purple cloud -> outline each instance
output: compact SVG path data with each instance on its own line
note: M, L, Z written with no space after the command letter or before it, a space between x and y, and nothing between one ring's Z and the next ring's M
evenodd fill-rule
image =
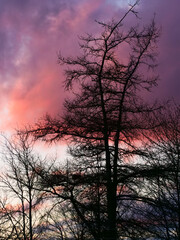
M94 21L95 19L105 21L109 20L113 17L118 19L125 10L128 1L90 0L44 0L42 1L30 0L23 1L19 0L2 0L0 3L0 110L1 120L6 114L6 119L9 119L4 126L2 119L0 123L2 127L7 127L7 124L12 127L16 124L27 123L36 120L46 112L54 114L60 111L65 94L61 84L64 78L61 68L57 63L57 53L60 49L64 55L74 55L79 53L78 40L77 36L88 32L96 33L100 30ZM163 98L170 97L180 100L179 95L180 84L179 79L180 72L179 68L180 34L178 24L180 17L178 10L179 0L174 0L173 4L166 0L154 0L148 1L142 0L138 9L142 17L142 21L149 22L152 18L155 12L157 24L162 26L162 34L159 44L159 65L158 69L161 80L159 86L155 92L155 96L159 95Z

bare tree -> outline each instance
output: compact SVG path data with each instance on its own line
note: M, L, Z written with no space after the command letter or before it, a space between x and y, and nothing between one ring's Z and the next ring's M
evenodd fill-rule
M7 198L9 204L3 204L2 208L5 214L9 221L9 225L12 229L12 231L16 231L16 239L22 239L26 240L27 238L31 240L35 238L35 233L33 227L39 224L39 218L38 214L40 214L38 210L40 206L42 199L42 195L40 191L37 191L38 181L38 176L34 170L33 166L38 163L39 160L38 157L32 154L32 142L30 142L27 135L18 135L11 141L7 140L4 153L4 160L7 167L7 172L1 176L1 186L3 191L8 193ZM13 239L12 237L7 239ZM1 204L3 203L1 200Z
M40 121L35 128L30 131L38 138L43 138L47 141L57 141L61 139L67 139L71 145L71 153L73 157L81 158L88 162L92 161L92 165L95 164L94 160L98 155L102 173L103 183L106 188L104 202L106 206L103 219L98 223L105 228L103 235L99 235L93 232L94 224L86 218L91 214L85 214L80 201L71 196L71 201L79 216L84 222L90 230L95 239L109 239L114 240L118 239L117 211L120 207L117 199L117 195L121 186L119 179L119 173L124 173L124 162L127 158L127 154L134 154L138 152L135 144L141 138L142 130L147 130L149 127L147 119L156 108L156 106L146 104L141 98L141 93L152 88L157 82L157 77L151 73L146 77L147 71L155 68L156 46L157 40L159 36L159 29L156 27L154 19L149 25L141 28L137 26L123 29L123 24L127 17L131 14L137 15L135 8L139 1L136 1L118 22L114 20L108 23L97 22L103 28L102 33L98 36L88 35L80 38L81 42L80 47L82 51L82 55L77 57L71 57L65 58L59 55L59 63L68 66L65 71L66 77L65 84L65 88L69 90L73 89L74 97L66 100L64 105L65 109L63 116L58 118L45 117L44 121ZM126 49L127 54L122 56L122 49ZM76 93L74 89L78 89Z
M11 239L16 239L21 240L23 236L23 232L20 230L22 230L20 226L21 226L20 223L17 211L14 210L9 203L6 198L3 198L2 193L1 191L0 212L0 230L1 228L0 235L0 239L4 240Z
M165 110L156 115L156 121L159 123L157 127L152 129L150 134L145 135L149 143L146 147L146 157L145 159L150 167L156 168L156 172L153 177L153 172L148 178L144 187L146 193L152 200L153 204L146 213L147 213L150 221L151 218L151 229L154 229L154 233L160 236L160 239L164 239L168 240L173 239L180 239L180 107L175 104L169 104Z

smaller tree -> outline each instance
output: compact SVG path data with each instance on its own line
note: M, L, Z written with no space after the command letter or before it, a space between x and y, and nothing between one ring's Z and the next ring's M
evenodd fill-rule
M1 186L3 191L8 193L7 197L9 205L5 204L3 206L3 210L6 214L9 219L9 225L16 234L16 239L22 239L26 240L27 238L31 240L35 239L36 233L35 235L34 229L39 223L39 209L41 205L42 195L39 189L38 180L39 182L39 177L34 170L34 166L38 163L39 159L38 157L32 154L32 150L33 144L30 140L27 135L18 134L14 139L10 141L6 139L5 149L4 154L4 160L7 167L6 173L1 176Z
M151 204L146 204L146 211L143 212L149 222L149 231L161 239L169 240L172 239L180 239L180 107L175 104L169 104L163 111L159 112L156 116L157 127L152 129L145 137L146 139L146 143L145 147L146 151L146 155L144 157L145 162L147 162L149 169L155 169L155 172L151 171L148 177L146 176L145 184L142 185L142 189L145 195L151 200Z

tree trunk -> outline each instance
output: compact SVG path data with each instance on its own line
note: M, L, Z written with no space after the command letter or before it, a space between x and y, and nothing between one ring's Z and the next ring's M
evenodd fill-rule
M109 183L108 182L107 195L107 199L108 217L108 229L106 237L105 235L105 240L117 240L117 235L116 218L116 187L113 182Z

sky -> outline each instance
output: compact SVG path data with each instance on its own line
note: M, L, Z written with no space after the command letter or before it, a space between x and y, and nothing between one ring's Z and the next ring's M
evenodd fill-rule
M63 82L65 78L61 66L58 65L58 55L60 50L64 56L79 54L78 40L78 36L82 35L87 32L97 34L100 30L94 20L107 21L113 19L119 19L128 8L128 2L132 3L135 1L119 0L37 0L0 0L0 132L15 128L34 123L46 113L54 115L62 111L62 105L65 94L63 87ZM162 27L161 36L158 45L158 61L159 65L157 70L160 77L159 85L153 94L154 98L160 97L161 99L174 98L175 101L180 102L180 28L179 29L180 17L179 10L180 4L179 0L141 0L140 4L137 9L143 23L147 23L153 18L154 14L158 26Z

